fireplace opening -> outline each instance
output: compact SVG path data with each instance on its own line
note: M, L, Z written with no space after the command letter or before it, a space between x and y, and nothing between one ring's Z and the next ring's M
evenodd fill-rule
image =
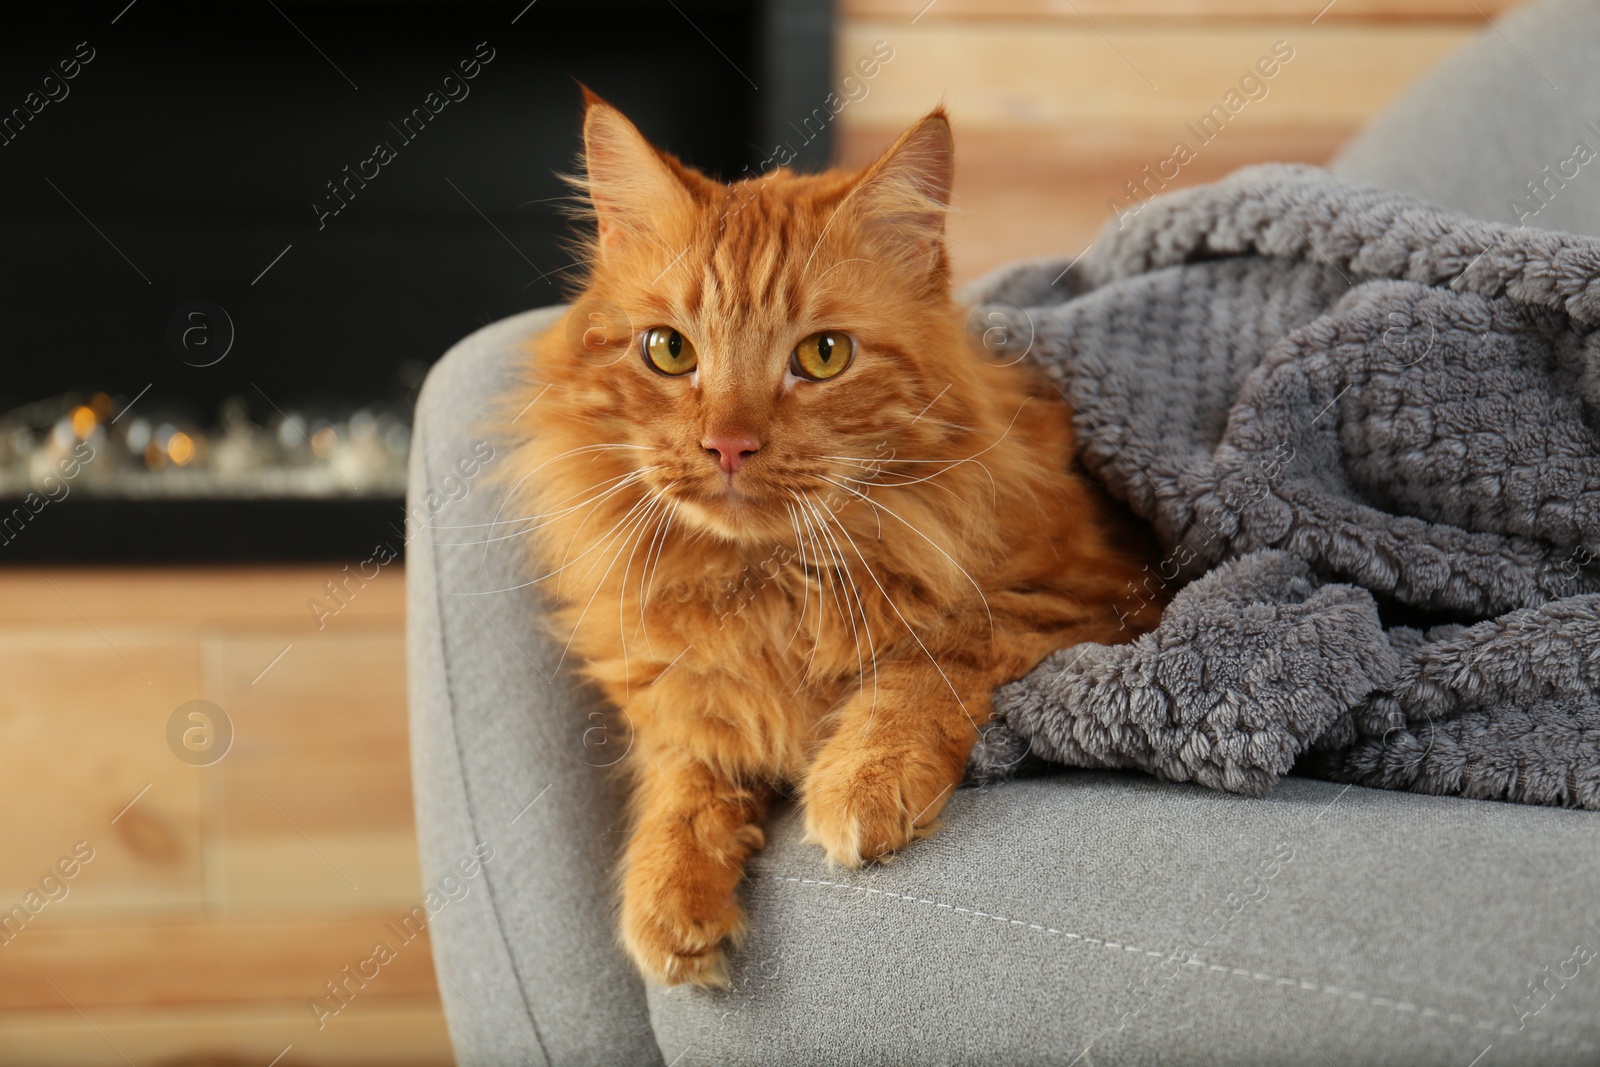
M832 129L806 120L830 92L832 9L826 1L540 0L536 3L291 2L264 5L122 1L9 12L0 51L12 99L0 99L0 342L0 562L278 561L358 557L408 538L403 506L412 407L428 366L459 338L508 314L561 301L573 265L567 243L571 191L556 175L573 171L579 148L580 81L621 107L653 141L725 179L756 173L782 143L800 168L827 164Z

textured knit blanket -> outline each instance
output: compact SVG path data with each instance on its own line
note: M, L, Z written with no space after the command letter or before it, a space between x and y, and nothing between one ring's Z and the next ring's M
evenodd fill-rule
M1079 263L1029 263L993 274L969 292L985 345L999 357L1039 360L1073 405L1085 469L1155 528L1163 556L1126 602L1175 593L1156 630L1127 645L1066 648L996 694L996 716L971 758L973 778L1002 778L1036 761L1131 769L1242 793L1262 794L1292 768L1338 781L1432 793L1600 809L1600 333L1600 240L1470 220L1409 196L1344 182L1315 167L1261 166L1155 201L1108 227Z

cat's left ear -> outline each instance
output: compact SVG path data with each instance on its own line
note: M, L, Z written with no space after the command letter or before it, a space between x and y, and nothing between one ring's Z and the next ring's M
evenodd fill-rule
M863 173L852 197L856 212L869 231L889 249L918 265L943 272L945 264L944 223L949 204L953 170L953 137L942 105L903 133L891 147Z
M585 112L583 125L585 177L584 183L597 215L599 253L619 253L635 242L664 246L672 244L675 236L662 231L674 229L672 224L692 211L693 198L669 160L659 153L621 112L584 87Z

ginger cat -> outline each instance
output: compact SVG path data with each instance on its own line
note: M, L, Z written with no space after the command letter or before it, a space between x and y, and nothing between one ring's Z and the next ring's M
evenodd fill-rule
M724 948L744 931L736 890L746 858L765 843L761 823L776 790L793 785L804 806L807 836L836 864L857 868L928 833L962 775L996 685L1024 675L1051 651L1084 641L1125 642L1154 626L1159 608L1139 599L1140 611L1120 618L1113 606L1138 577L1143 560L1111 530L1096 492L1072 473L1073 429L1057 394L1024 367L999 365L968 342L963 311L950 298L943 230L952 174L952 135L942 108L920 120L864 171L800 175L781 170L728 186L652 147L621 113L585 90L585 188L597 220L587 279L561 324L533 342L527 391L511 400L518 492L530 515L535 573L555 597L554 629L632 726L633 829L622 864L621 939L645 976L664 983L725 984Z

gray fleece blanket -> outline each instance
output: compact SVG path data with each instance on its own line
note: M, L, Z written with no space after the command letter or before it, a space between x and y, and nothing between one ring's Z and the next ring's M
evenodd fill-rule
M1440 794L1600 809L1600 332L1600 240L1470 220L1405 195L1346 183L1315 167L1262 166L1148 203L1136 216L1111 223L1079 263L1036 262L1002 270L974 287L974 325L995 358L1039 360L1073 405L1085 469L1155 528L1162 556L1124 603L1175 593L1156 630L1125 646L1080 645L1054 654L1029 676L996 691L996 714L969 763L974 779L1002 778L1041 760L1082 767L1127 768L1247 794L1263 794L1291 768L1338 781Z

